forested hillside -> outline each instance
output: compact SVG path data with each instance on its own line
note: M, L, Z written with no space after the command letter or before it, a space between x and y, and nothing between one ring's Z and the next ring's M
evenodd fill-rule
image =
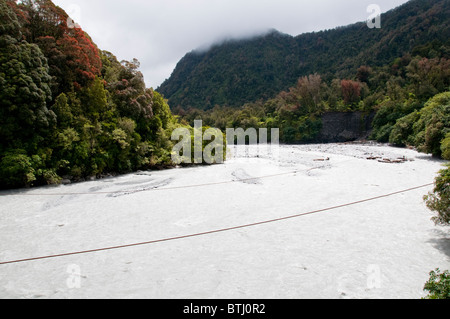
M0 0L0 188L60 183L63 179L75 181L108 173L118 173L141 169L170 165L172 144L170 140L171 130L178 124L160 93L146 87L137 60L119 62L112 53L100 50L86 33L80 28L74 28L66 12L48 0L26 0L19 2L11 0Z
M112 53L101 50L81 28L75 27L66 13L49 0L0 0L0 188L7 188L78 181L106 174L172 166L171 155L174 142L170 140L173 129L182 126L193 132L193 120L203 119L203 125L224 129L229 127L280 128L281 141L287 143L315 142L322 127L321 116L327 112L354 112L374 116L372 139L401 146L407 145L443 158L450 159L450 31L449 26L450 0L414 0L384 15L381 29L369 29L364 22L337 29L291 37L275 31L251 40L229 41L204 52L191 52L180 61L171 78L156 91L146 87L138 61L119 61ZM171 111L182 117L181 122Z
M214 46L206 52L191 51L180 61L170 78L164 82L158 90L167 98L172 108L185 110L192 108L207 110L217 105L239 107L246 103L275 97L278 93L295 85L299 78L317 73L328 83L335 78L352 78L360 66L368 66L373 68L391 64L396 58L400 58L407 54L435 57L446 54L450 39L449 19L450 13L450 0L412 0L407 3L382 15L382 29L370 29L363 22L330 30L305 34L294 37L273 31L265 35L248 40L232 40Z
M300 143L321 142L322 114L333 112L358 112L361 116L361 127L367 126L367 119L373 119L371 139L400 146L410 146L439 157L450 158L450 33L449 25L450 1L413 0L383 15L381 29L370 29L363 23L321 32L302 35L295 38L275 32L252 40L234 41L219 45L204 53L189 53L179 64L173 75L161 88L169 97L175 112L189 124L195 119L204 119L204 124L224 129L228 127L279 128L281 141L285 143Z

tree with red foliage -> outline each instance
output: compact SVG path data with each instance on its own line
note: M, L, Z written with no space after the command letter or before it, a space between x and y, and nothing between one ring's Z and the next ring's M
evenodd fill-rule
M101 72L102 64L98 49L87 35L80 28L68 29L71 31L65 35L56 42L57 46L65 56L65 61L67 71L72 70L72 78L75 88L84 87L93 81L96 76L100 76Z
M86 33L80 28L69 27L67 22L69 17L65 11L48 0L25 0L15 6L17 11L21 11L24 18L24 24L25 34L29 43L37 43L49 61L50 73L54 78L52 90L55 97L61 93L88 86L94 80L96 76L100 76L102 65L99 50Z
M355 81L349 80L342 80L341 83L342 94L345 105L352 106L359 102L361 94L361 87L360 83Z

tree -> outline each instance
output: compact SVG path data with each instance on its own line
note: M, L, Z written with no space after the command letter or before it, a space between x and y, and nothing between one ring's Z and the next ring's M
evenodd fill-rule
M65 61L67 68L65 73L72 74L75 88L86 86L95 80L96 76L100 76L102 67L102 64L99 51L97 47L83 30L79 28L71 28L61 39L57 40L57 44L61 49L66 58Z
M27 41L33 43L41 36L50 36L57 39L63 36L66 31L68 15L64 11L64 10L54 4L49 0L22 0L18 6L25 14L25 27L27 30Z
M102 69L101 74L102 72L102 77L106 82L107 84L112 83L119 81L119 78L122 66L118 60L117 59L115 55L108 51L101 51Z
M8 152L4 154L0 162L0 179L1 181L0 188L20 187L24 186L29 186L36 180L35 171L33 167L31 158L27 156L26 151L21 149L16 149Z
M424 299L450 299L450 272L448 271L441 272L439 268L429 273L430 277L429 281L425 284L424 289L430 294Z
M134 59L133 61L122 61L122 66L118 76L119 80L108 84L108 88L113 96L113 99L121 116L128 117L137 121L141 119L144 120L150 120L153 116L153 111L152 107L153 103L153 91L149 89L146 89L143 74L139 71L138 71L140 64L138 60Z
M321 91L322 81L321 76L317 74L306 76L299 79L296 87L294 88L292 93L296 94L300 98L300 102L307 108L307 112L311 113L319 110L319 105L321 102Z
M361 95L361 86L359 82L357 82L350 80L342 80L341 83L342 94L345 105L352 106L353 106L358 103Z
M92 84L83 91L82 106L84 110L84 114L88 115L92 120L97 121L102 117L106 116L108 108L107 91L104 86L104 82L100 78L96 77Z
M437 213L437 216L433 217L433 221L437 224L444 225L450 225L450 164L447 164L447 168L440 171L439 175L436 179L435 184L434 193L431 193L424 197L428 208Z
M18 40L20 40L22 36L21 27L17 16L13 9L15 6L15 2L3 0L0 0L0 36L8 35Z
M56 123L56 115L46 107L51 98L51 92L49 84L51 80L47 60L37 45L13 37L7 34L0 34L0 143L4 146L12 146L29 142L36 139L37 135L50 128ZM19 26L11 9L2 2L2 14L8 18L0 22L0 30L13 30ZM20 34L19 30L16 34Z
M67 96L65 93L61 93L56 99L54 104L51 108L51 109L55 114L57 118L57 124L58 128L65 128L69 127L72 123L73 119L73 115L71 111L71 109L69 105L69 101Z
M443 159L450 160L450 131L446 136L444 140L442 141L441 146L441 150Z
M447 89L450 84L450 60L445 58L437 58L431 59L415 57L407 67L407 76L411 83L411 87L416 96L421 99L426 100Z
M414 123L415 145L421 152L430 153L437 157L442 156L442 151L441 146L448 133L450 133L450 92L445 92L435 96L428 101L420 112L420 117L416 123Z
M416 121L420 118L420 112L413 112L408 115L398 120L392 128L389 138L390 143L397 146L401 146L414 145L413 130L413 126Z
M356 76L359 82L367 83L368 85L369 81L369 78L372 73L372 68L371 68L367 66L360 66L362 67L358 68Z
M48 0L24 0L18 7L25 13L24 28L26 32L28 42L38 44L46 57L50 66L50 74L55 77L52 87L55 96L73 89L79 89L93 81L95 77L100 75L102 67L99 51L88 35L80 28L69 27L67 22L69 17L65 11Z

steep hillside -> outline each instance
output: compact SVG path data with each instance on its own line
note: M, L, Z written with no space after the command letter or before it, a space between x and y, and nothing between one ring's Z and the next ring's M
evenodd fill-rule
M149 168L171 165L171 144L169 137L174 127L178 125L169 108L159 93L145 87L145 83L137 60L119 62L112 53L100 50L86 33L80 28L73 28L66 12L49 0L0 0L0 189L47 184L67 183L112 173L120 173Z
M240 106L246 103L275 96L279 92L295 85L298 78L309 74L318 73L326 80L338 77L344 78L353 76L361 65L367 65L372 67L385 65L408 53L420 53L420 49L432 47L437 51L442 50L444 44L449 44L450 34L449 22L450 0L412 0L407 3L382 15L382 29L370 29L363 22L330 30L305 34L294 37L274 31L252 39L230 41L214 46L206 52L190 52L179 62L172 75L157 89L168 99L172 109L179 108L186 109L190 108L209 109L217 105Z

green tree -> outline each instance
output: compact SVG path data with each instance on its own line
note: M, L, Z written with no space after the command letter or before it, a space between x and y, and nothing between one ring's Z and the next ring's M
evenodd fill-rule
M420 112L420 118L414 125L415 145L421 152L430 153L438 157L442 156L441 144L444 140L450 131L450 92L445 92L435 96L428 101L425 106Z
M97 76L90 86L85 89L82 99L82 105L84 109L84 114L94 121L98 121L102 117L103 117L107 114L108 108L107 90L105 89L103 81Z
M18 40L22 37L21 27L18 19L16 14L11 7L11 3L4 0L0 0L0 36L8 35Z
M442 142L441 145L442 157L447 160L450 160L450 133L447 133L446 137L445 138Z
M114 101L121 116L128 117L137 121L142 120L150 120L153 115L152 105L153 101L152 90L146 89L143 74L138 70L140 65L138 60L134 59L133 61L122 61L122 65L118 77L118 81L108 84L108 88L112 95Z
M61 93L56 99L54 104L51 108L51 109L55 114L57 118L57 122L58 128L65 128L69 127L72 123L73 119L73 115L71 109L69 105L69 100L66 94L65 93Z
M412 112L412 113L398 120L396 124L394 125L390 134L389 141L392 144L398 146L414 145L413 132L413 126L416 121L420 118L420 112Z
M429 273L430 277L429 281L425 285L424 290L430 294L424 299L450 299L450 272L448 271L441 272L439 268Z
M56 115L46 107L51 98L51 92L49 84L51 80L46 59L38 46L4 33L0 35L0 142L5 148L30 141L35 141L37 137L53 126L56 122ZM10 31L19 26L16 18L15 20L12 11L2 0L2 13L8 19L0 21L0 30ZM15 31L11 34L20 35L19 29Z
M447 164L447 168L440 171L439 176L436 178L434 192L427 195L424 198L429 209L437 213L437 216L433 217L433 221L437 224L444 225L450 225L450 164Z
M25 150L17 149L6 152L3 156L0 162L0 178L1 182L0 187L3 188L12 188L26 186L31 186L34 181L36 180L35 171L32 164L32 159L27 155Z

